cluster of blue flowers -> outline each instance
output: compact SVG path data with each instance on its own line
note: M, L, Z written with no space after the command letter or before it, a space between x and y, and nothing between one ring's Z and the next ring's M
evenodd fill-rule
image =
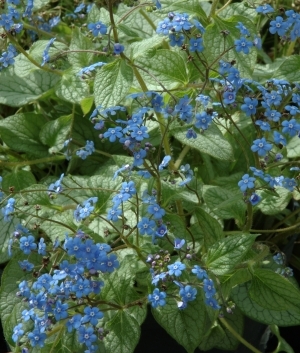
M293 275L293 269L289 267L284 267L286 260L285 262L285 258L284 254L280 253L278 253L273 256L273 258L274 262L280 266L280 267L276 269L276 273L278 273L285 277L292 277Z
M15 326L12 337L15 342L29 343L33 347L43 347L48 333L56 322L63 320L66 324L68 332L76 331L79 343L86 344L88 353L96 352L98 348L94 343L101 337L99 323L104 314L99 310L96 299L91 299L91 295L99 294L104 284L98 277L102 273L110 273L120 266L115 254L108 254L111 250L110 246L106 244L95 243L79 230L74 237L66 236L62 249L69 257L70 261L66 259L59 263L58 267L54 266L52 275L47 270L45 261L34 281L22 281L19 285L18 295L28 304L28 308L22 312L22 322ZM41 257L47 255L62 245L55 243L52 249L48 249L42 237L37 245L35 239L26 228L19 225L14 233L14 238L19 240L19 247L26 256L37 249ZM31 271L36 267L27 260L18 262L24 271ZM33 329L25 334L24 323L30 320L34 325Z
M87 140L85 146L76 151L76 155L80 158L84 160L94 152L95 152L94 142L92 141Z
M194 265L190 272L203 282L201 284L195 283L192 285L179 281L182 274L186 269L186 265L180 261L177 261L170 265L166 265L170 258L159 254L155 255L149 255L146 261L151 263L152 284L156 287L152 293L148 295L148 300L153 308L166 305L166 300L167 294L166 289L166 285L172 282L179 287L179 295L175 296L178 308L182 310L187 307L188 303L196 299L197 291L196 287L202 287L205 297L205 304L216 310L221 309L216 298L216 291L213 280L208 278L207 272L198 265ZM184 244L180 239L176 239L174 249L180 250ZM162 291L157 287L160 282L164 285L164 290ZM187 254L186 258L189 260L193 258ZM177 247L180 242L181 246Z
M204 50L203 41L201 37L205 30L201 23L195 19L189 20L189 15L185 13L177 13L169 12L168 17L158 23L156 31L157 33L162 35L169 36L170 45L180 47L184 46L185 40L186 38L189 44L189 52L195 52L199 53ZM198 31L195 38L188 39L188 36L186 36L186 31L190 31L192 28L196 28Z

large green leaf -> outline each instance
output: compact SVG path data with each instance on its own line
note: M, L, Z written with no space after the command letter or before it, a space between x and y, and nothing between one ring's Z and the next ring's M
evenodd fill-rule
M113 62L104 66L101 70L97 72L95 79L94 85L95 101L96 106L100 105L104 108L111 107L117 105L127 94L132 84L133 80L133 70L124 60L118 59Z
M242 201L242 196L238 189L235 193L226 189L225 187L211 186L209 185L204 187L203 198L209 208L216 216L224 219L228 219L233 218L237 220L240 226L245 222L245 216L246 206L243 200Z
M2 189L7 190L11 187L13 187L15 192L19 191L36 183L35 177L34 176L30 171L24 170L15 170L12 172L8 173L3 176Z
M205 262L207 267L216 275L223 275L230 272L244 257L254 242L256 235L246 234L241 234L243 235L231 236L221 240L210 247L206 256Z
M300 324L300 309L294 306L293 308L285 310L275 310L267 309L261 306L257 303L250 297L249 292L251 284L250 282L234 287L232 291L232 299L245 315L255 320L269 325L273 324L281 326L292 326Z
M229 161L233 160L233 151L231 146L225 138L220 131L217 126L213 125L209 127L209 129L202 134L198 134L197 139L188 139L186 136L187 128L174 124L170 131L173 136L182 143L191 147L199 151L207 154L215 158L223 160Z
M218 348L222 350L235 350L240 342L226 329L222 326L220 322L216 322L213 326L204 340L198 348L205 351L214 348ZM236 308L233 312L234 313L228 314L225 310L224 314L224 318L234 329L238 334L242 336L244 327L244 318L240 310L241 309Z
M158 83L161 82L167 89L173 89L188 83L188 74L186 64L182 57L176 52L164 49L158 50L150 50L146 52L135 60L135 64L139 66L139 71L141 75L146 82L149 90L161 89L163 87Z
M246 17L237 15L225 20L217 16L214 16L214 24L208 26L203 36L204 41L205 55L208 63L211 63L215 62L214 69L218 66L220 60L214 61L218 58L231 62L234 59L242 77L247 78L252 78L252 74L256 61L257 54L255 49L253 47L248 55L241 52L237 53L235 49L231 50L224 54L224 42L226 49L234 46L234 41L240 38L240 32L236 27L240 21L253 33L257 33L254 24ZM221 32L228 29L229 34L224 37Z
M94 45L93 43L88 37L81 33L81 31L77 27L73 30L72 35L72 37L70 45L70 51L75 51L69 53L68 56L69 61L73 67L77 69L78 71L84 67L85 67L89 66L94 55L92 52L74 52L77 50L90 50L94 49Z
M38 70L32 72L25 77L20 77L15 74L12 66L8 69L4 70L0 72L0 103L15 107L19 107L24 105L32 101L36 100L40 98L54 87L54 86L59 80L60 76L51 73L46 71Z
M300 59L298 55L292 55L292 56L282 59L284 60L281 64L276 70L277 71L273 71L273 78L286 80L288 81L295 82L295 83L300 81Z
M251 282L251 286L249 292L251 298L259 305L266 309L271 310L279 311L292 309L297 308L296 310L300 310L300 292L289 280L285 278L281 275L270 270L261 269L257 269L254 273L253 281Z
M0 254L0 262L1 264L7 262L9 259L8 248L9 240L12 236L14 230L18 223L20 223L20 222L16 217L12 217L10 221L6 222L5 220L4 222L4 217L1 212L0 219L0 245L1 249Z
M55 92L58 97L72 103L76 103L79 104L82 99L86 97L90 94L89 86L87 82L77 75L79 70L77 72L76 68L72 68L72 69L65 72L61 80L56 87Z
M131 58L134 60L149 50L160 46L164 40L164 37L158 35L154 35L153 37L148 38L141 41L135 42L130 45L129 49L131 53Z
M196 299L188 304L187 308L183 310L178 309L176 301L170 298L165 306L152 309L152 313L157 322L181 345L185 348L188 353L193 353L196 348L203 339L206 333L208 316L202 295L202 293L198 293Z
M30 154L42 157L44 156L48 156L48 150L46 146L41 142L39 135L40 131L46 122L45 117L41 114L25 113L23 114L17 114L0 121L0 131L1 137L6 144L12 149L19 152L26 152Z
M276 190L277 196L276 194L272 194L269 192L263 191L263 190L258 192L262 199L260 203L259 203L257 207L265 214L270 215L275 215L285 210L289 202L292 197L292 195L290 191L282 187L277 187Z
M66 116L62 116L56 119L45 124L42 128L40 132L40 138L43 143L49 147L49 153L56 153L62 149L65 141L67 138L71 128L73 119L73 115L68 115Z

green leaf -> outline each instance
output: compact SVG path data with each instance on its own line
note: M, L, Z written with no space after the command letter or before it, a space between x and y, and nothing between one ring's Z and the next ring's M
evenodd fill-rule
M117 105L128 93L133 81L133 70L123 59L118 59L113 62L102 67L100 71L97 72L95 79L94 86L95 102L96 106L100 105L104 108L111 107Z
M206 333L208 317L204 300L201 293L198 292L196 299L188 304L187 308L183 310L178 309L176 301L173 299L168 299L165 306L152 309L152 313L157 322L181 345L185 348L188 353L193 353L196 348L203 339Z
M257 269L254 273L253 281L251 282L251 286L249 292L251 299L264 308L270 310L275 310L279 311L283 310L287 310L295 308L300 309L300 292L290 281L279 274L274 272L270 270L261 269Z
M186 134L187 128L174 124L171 128L170 133L178 140L182 143L191 147L203 153L205 153L215 158L228 161L233 161L233 154L232 147L219 130L217 126L212 125L202 134L198 134L197 139L187 139Z
M2 189L7 190L11 187L14 187L14 192L20 191L29 186L36 183L35 177L34 176L30 171L22 170L15 170L12 172L8 173L3 176Z
M93 42L89 39L86 35L82 34L79 28L75 27L72 33L72 37L70 45L70 51L83 50L95 50ZM74 52L68 54L68 58L71 65L79 71L81 69L90 65L91 62L94 55L92 52Z
M214 24L208 26L203 36L204 44L204 54L209 64L215 62L214 68L218 67L219 60L216 61L216 58L221 58L226 61L230 62L235 59L236 65L240 73L243 78L252 78L252 74L256 61L257 54L255 48L252 48L249 54L245 54L241 52L237 52L233 49L224 54L224 42L225 44L225 48L234 47L234 41L240 38L240 32L236 27L240 21L253 33L256 33L256 29L252 21L246 17L237 15L225 20L217 16L214 16ZM224 37L220 32L228 29L230 33Z
M210 247L207 254L205 262L207 267L216 275L224 275L232 270L243 258L251 247L254 242L257 235L245 234L241 234L243 235L231 236L221 240Z
M4 221L4 217L1 211L0 220L0 245L1 249L0 254L0 264L2 264L8 261L9 260L8 249L9 240L14 232L15 228L20 221L15 217L12 217L10 221Z
M299 138L298 136L294 136L287 144L286 148L287 150L287 157L290 158L295 158L300 156L300 149Z
M258 191L257 193L261 196L262 200L261 201L257 206L261 211L263 213L269 215L275 215L285 210L292 196L291 192L288 190L282 187L276 187L276 193L279 195L270 194L269 192L263 191Z
M46 145L50 147L49 150L49 154L56 153L60 151L63 147L63 145L69 134L72 124L72 115L62 116L56 119L57 120L50 121L43 126L40 133L40 138L42 142Z
M161 89L162 88L159 82L161 82L165 87L169 89L173 89L188 83L188 73L187 69L186 64L182 57L176 52L164 49L158 50L150 50L139 56L135 62L135 64L139 66L138 70L145 81L149 90ZM150 75L146 72L148 71ZM153 76L156 78L155 80Z
M197 222L193 224L193 229L197 230L197 234L199 234L200 233L203 239L204 247L204 252L208 250L210 246L211 246L218 241L223 238L223 231L221 226L217 220L211 216L201 208L197 207L194 212L195 220L196 218Z
M3 140L12 150L24 153L25 152L41 157L48 156L48 150L46 146L42 143L40 139L39 134L46 121L43 115L39 114L29 113L22 114L17 114L0 121L0 129L1 137Z
M254 8L247 6L245 2L243 1L239 3L234 3L227 6L219 13L220 17L225 18L225 19L231 17L235 15L240 15L248 18L249 19L254 20L258 15L258 14Z
M47 72L48 71L37 70L29 74L24 78L17 76L14 72L13 66L8 69L0 71L0 80L1 84L0 89L0 103L15 107L19 107L24 105L32 101L36 100L40 98L47 92L53 88L55 84L59 81L60 77L57 75Z
M62 77L61 81L59 83L56 87L55 92L58 97L72 103L79 103L82 99L90 94L89 86L87 82L83 80L77 75L79 73L73 68L70 70L66 71Z
M172 1L166 1L166 5L163 6L163 11L167 13L168 12L176 12L176 11L190 14L191 15L200 17L201 20L206 20L207 18L206 14L198 0L190 0L187 2L186 0L182 0L176 1L170 0Z
M273 78L280 79L282 79L293 82L299 82L300 80L300 59L298 55L292 55L287 58L285 58L283 62L281 64L276 70L277 71L273 71Z
M141 41L135 42L130 45L128 49L130 50L131 54L130 56L132 60L133 60L137 58L149 50L155 48L159 47L163 42L164 41L164 37L158 35L154 35L153 37L148 38Z
M300 309L294 306L292 309L284 310L273 310L267 309L261 306L252 299L249 294L250 286L250 282L242 285L237 286L233 288L232 293L232 299L245 315L255 320L263 323L267 325L274 324L281 326L294 326L300 324Z
M89 96L89 97L84 98L80 101L80 105L83 113L85 115L90 112L90 111L92 107L94 102L94 98L93 96Z
M246 206L242 198L240 191L236 187L237 191L235 193L226 189L216 186L212 186L208 185L204 186L203 197L209 209L218 217L224 219L228 219L232 218L236 219L241 226L245 220L245 216Z
M107 321L106 327L109 331L109 334L104 338L104 342L106 349L107 353L133 353L136 346L139 340L140 334L140 325L137 320L133 317L127 312L123 310L119 310L113 317L108 323Z
M213 348L218 348L222 350L236 350L240 342L225 328L220 323L216 323L209 332L209 334L200 345L199 349L204 351L209 350ZM224 319L228 322L230 326L232 326L237 333L242 336L244 327L244 317L240 309L236 308L232 314L228 314L225 310L224 315Z

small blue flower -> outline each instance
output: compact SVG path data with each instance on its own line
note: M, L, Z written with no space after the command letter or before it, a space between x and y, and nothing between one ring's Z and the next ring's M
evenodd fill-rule
M259 156L263 157L264 156L272 149L272 144L268 143L265 138L261 138L263 139L257 139L253 141L253 146L252 144L251 149L253 152L257 152Z
M243 52L245 54L249 54L249 50L253 45L253 43L252 42L247 40L247 39L243 37L239 38L241 39L235 40L234 45L235 43L236 51L239 52Z
M186 134L186 138L190 139L194 138L193 139L197 138L197 133L191 128L187 130Z
M67 311L68 307L69 307L67 303L61 303L61 302L59 299L56 303L55 308L53 310L54 316L57 321L60 320L64 319L68 317L68 313Z
M251 115L256 113L256 108L258 104L258 100L254 98L253 98L248 97L244 98L244 104L241 105L241 109L245 112L247 116L251 116Z
M13 330L13 333L12 338L14 342L17 342L20 337L23 336L24 332L23 328L23 324L21 323L17 325L16 325Z
M66 325L69 333L72 332L73 329L77 329L76 330L81 326L81 322L82 316L80 314L76 314L66 322Z
M210 125L211 125L212 121L212 116L206 112L204 111L200 113L197 113L195 116L196 121L195 126L195 127L199 128L197 129L207 130Z
M28 336L28 338L30 341L31 346L36 347L34 346L44 347L44 343L47 336L45 333L40 331L41 330L35 329L34 331L29 333Z
M238 24L239 25L235 26L238 30L239 29L241 35L250 36L250 32L249 31L244 25L242 22L238 22Z
M291 179L286 177L286 178L283 179L282 186L288 190L292 192L293 192L294 188L298 185L297 184L294 178Z
M160 225L157 229L155 233L155 235L161 238L165 236L164 235L168 234L167 233L167 227L163 224L161 225Z
M194 265L194 269L193 267L192 272L193 273L197 276L197 278L201 280L205 278L208 279L208 277L207 272L198 265Z
M123 137L122 128L117 126L118 127L113 128L109 128L103 135L105 138L109 138L110 143L111 142L115 142L118 137L118 139L122 137Z
M115 43L114 45L114 49L113 53L116 55L117 55L121 54L124 50L124 46L119 43Z
M160 172L161 171L169 164L169 163L171 159L171 156L168 155L164 157L161 163L158 168Z
M203 289L205 293L206 298L210 298L216 294L216 289L215 289L213 281L210 279L206 279L206 277L203 281Z
M184 246L185 242L185 240L183 239L176 238L174 241L174 249L179 250Z
M189 30L194 26L188 21L189 15L185 13L182 14L176 13L174 17L173 16L172 28L177 32L184 30L187 31Z
M280 144L284 146L286 146L287 142L284 136L281 135L278 131L274 131L273 134L274 143L276 144Z
M85 307L84 311L85 315L82 319L82 323L84 323L84 324L89 322L94 326L96 326L97 325L99 320L103 318L104 315L103 314L97 307Z
M29 237L24 236L20 238L20 248L23 252L23 253L27 255L31 253L31 251L36 249L37 248L37 244L34 243L35 238L31 235L27 236Z
M12 20L12 15L10 14L2 14L1 17L0 22L0 26L3 26L6 31L9 31L12 27L14 23L13 18Z
M141 235L146 235L144 234L151 235L155 232L154 231L153 228L156 226L155 221L150 219L144 216L140 222L138 222L137 226Z
M261 120L256 120L255 123L255 125L258 125L262 131L270 131L271 129L271 127L269 123L265 121Z
M56 39L57 38L52 38L52 40L51 38L46 46L45 50L43 51L42 58L43 59L41 65L42 66L43 66L48 62L49 62L50 59L49 52L51 46L54 42Z
M249 201L252 205L253 206L257 205L260 202L261 198L258 194L254 193L253 192L249 199Z
M185 38L183 34L177 33L171 33L170 35L169 33L169 38L170 42L169 42L172 47L176 46L181 47L183 45L184 41Z
M89 347L93 344L92 343L96 341L97 339L97 337L95 333L94 332L94 328L90 326L80 326L78 330L78 339L79 343L83 343Z
M18 262L20 266L23 271L27 271L29 272L33 270L34 266L34 265L27 260L22 260L24 261L20 261Z
M236 97L236 93L237 92L228 90L223 93L223 100L225 104L231 104L235 102Z
M284 263L284 255L283 257L282 253L277 253L277 254L273 256L273 260L279 265L283 265Z
M287 134L292 137L296 135L300 129L300 125L294 118L290 120L284 120L281 124L283 127L282 132Z
M250 177L249 174L245 174L242 178L238 183L238 185L241 191L244 192L248 189L252 189L256 186L255 185L254 183L256 179L254 177Z
M187 302L192 301L196 299L197 289L189 285L184 286L186 287L180 289L179 294L181 297L183 301L183 302Z
M280 121L281 113L275 110L273 110L267 109L264 114L268 119L269 120L276 122Z
M191 52L202 52L204 50L203 43L203 39L201 38L195 38L197 39L192 38L191 40L190 38L190 46L189 48Z
M165 301L166 295L166 293L164 292L160 292L158 288L155 288L153 292L153 293L148 295L148 300L153 308L157 308L159 306L164 306L166 303L166 299Z
M221 308L218 304L217 300L215 298L211 297L210 297L205 300L205 304L209 306L215 310L217 310Z
M107 33L107 26L100 21L93 23L88 24L87 28L92 31L93 36L97 37L99 34L104 35Z
M156 33L164 35L168 35L170 30L171 30L172 26L172 24L169 18L165 18L164 20L159 22L158 25L157 30L156 28Z
M263 4L265 5L261 5L256 8L256 12L260 13L265 14L271 13L275 11L273 7L268 4Z
M186 267L185 264L182 263L178 261L173 264L169 265L168 266L169 272L168 270L169 275L173 275L177 277L179 277L182 273L183 269L184 271Z
M161 219L165 214L165 210L162 208L157 204L153 204L149 206L147 210L155 219Z
M275 34L276 32L279 36L283 36L285 35L287 30L290 25L288 22L284 22L283 18L281 16L277 16L276 19L270 22L270 26L269 30L271 34Z

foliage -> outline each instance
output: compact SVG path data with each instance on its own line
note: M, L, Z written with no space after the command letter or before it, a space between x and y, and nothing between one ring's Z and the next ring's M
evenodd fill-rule
M289 264L300 271L299 259L291 249L298 237L299 219L299 160L300 109L299 60L300 14L290 6L284 9L262 3L214 1L210 3L191 0L81 2L76 8L70 0L57 7L55 2L8 0L1 8L0 106L1 202L1 244L0 261L4 268L0 296L0 313L6 339L13 352L98 352L129 353L134 351L140 337L140 327L146 317L148 305L158 323L188 352L218 348L234 351L240 342L254 352L259 351L242 338L245 315L269 326L279 340L278 351L292 352L292 348L281 337L277 326L300 325L300 292Z

